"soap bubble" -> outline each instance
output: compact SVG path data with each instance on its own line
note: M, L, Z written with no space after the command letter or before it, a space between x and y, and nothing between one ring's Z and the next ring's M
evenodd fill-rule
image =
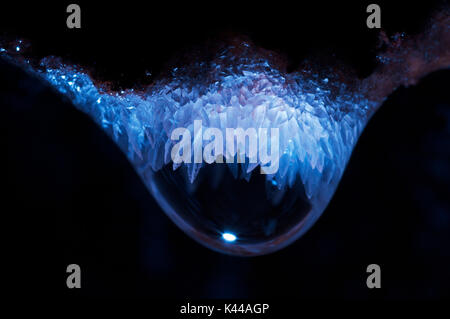
M51 57L42 59L38 66L21 57L22 51L1 43L0 55L39 76L72 101L75 107L86 113L109 134L126 155L143 181L163 210L184 232L205 246L226 253L246 256L270 253L288 245L307 231L321 215L335 192L359 136L370 118L388 95L398 86L414 84L419 78L430 72L450 66L448 16L437 15L435 24L427 31L412 39L401 37L380 56L384 62L370 77L360 81L330 68L317 72L307 66L289 74L274 53L255 48L250 42L235 40L217 52L215 57L206 61L195 59L189 65L170 68L170 72L153 82L150 86L114 92L101 83L96 83L84 69ZM174 161L171 155L176 142L171 137L174 129L183 128L190 132L190 145L203 138L193 128L195 121L200 121L205 129L213 128L225 134L228 128L246 130L253 127L261 140L260 129L275 129L279 131L278 152L275 160L277 169L272 172L264 172L264 163L259 156L256 162L250 155L250 149L238 143L233 153L227 154L225 150L213 155L236 159L232 162ZM200 145L200 152L205 151L204 140Z
M255 255L269 253L285 246L303 234L320 216L334 193L354 145L375 105L362 95L348 91L347 86L328 76L326 81L316 74L285 73L267 56L254 49L246 42L222 51L217 59L209 63L200 62L171 72L171 78L161 80L145 91L129 90L117 94L101 90L84 71L51 58L42 60L43 76L62 93L70 98L76 107L89 114L112 138L121 148L166 214L185 232L204 245L226 253L242 255ZM200 151L204 151L207 143L194 129L195 121L200 121L203 131L214 128L227 137L227 129L242 129L243 133L253 128L259 146L267 142L272 156L269 164L263 161L260 152L256 158L251 157L250 140L237 140L232 155L225 146L214 156L233 157L232 161L209 164L202 160L196 163L193 154L184 162L173 161L172 151L178 140L171 139L174 130L182 128L188 131L190 148L194 151L196 141L200 140ZM264 139L260 129L271 130L276 129L278 139L275 144L271 136ZM276 170L268 171L275 161ZM196 74L209 75L199 79ZM232 235L235 240L227 240Z

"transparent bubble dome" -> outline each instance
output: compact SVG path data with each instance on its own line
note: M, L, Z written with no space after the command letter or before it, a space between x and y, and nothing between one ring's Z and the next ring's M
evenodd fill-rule
M150 188L155 198L175 223L192 237L203 244L213 249L233 254L248 255L267 253L286 245L300 235L299 229L304 227L308 215L312 213L312 205L306 194L301 178L297 177L292 187L286 186L279 189L274 181L268 181L264 175L256 174L247 181L243 176L241 167L234 163L236 176L223 164L209 164L202 169L195 182L191 184L186 177L185 169L180 168L174 172L170 166L163 168L154 174L150 180Z

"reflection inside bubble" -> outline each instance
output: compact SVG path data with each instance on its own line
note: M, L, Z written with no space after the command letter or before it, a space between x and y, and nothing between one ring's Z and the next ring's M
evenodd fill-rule
M281 245L293 238L284 235L302 222L307 214L311 212L311 205L305 193L303 185L299 176L292 187L286 186L280 189L263 175L256 173L246 180L242 164L219 164L215 163L204 166L199 173L194 183L190 183L185 165L174 171L170 165L166 166L154 173L150 181L153 194L162 207L179 226L197 240L211 248L230 253L249 255L266 253Z

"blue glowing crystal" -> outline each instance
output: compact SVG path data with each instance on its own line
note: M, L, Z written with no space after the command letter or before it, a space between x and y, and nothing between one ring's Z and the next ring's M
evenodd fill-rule
M71 100L75 107L87 114L101 127L124 152L149 190L165 212L182 230L204 245L226 253L241 255L254 255L272 252L289 244L306 232L324 211L336 189L358 138L370 117L383 99L369 100L356 85L352 87L330 72L323 76L308 70L288 73L278 66L271 53L261 52L248 43L243 42L238 45L230 45L221 51L209 62L195 61L188 66L172 68L169 77L157 79L148 87L113 92L96 83L83 68L65 64L58 58L44 58L36 69L26 65L29 71L40 76L59 92ZM269 174L258 174L263 162L250 162L247 148L239 144L231 154L214 154L244 159L243 163L174 163L170 153L175 143L170 137L175 128L188 128L193 144L199 137L194 134L194 121L200 121L206 127L217 128L225 134L226 128L275 128L279 130L279 155L276 159L279 170Z

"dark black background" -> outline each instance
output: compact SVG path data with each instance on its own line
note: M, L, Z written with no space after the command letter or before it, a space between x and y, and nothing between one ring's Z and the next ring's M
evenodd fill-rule
M290 297L298 299L315 298L369 299L442 298L450 296L450 165L450 104L448 92L449 70L433 73L414 87L398 89L385 103L367 126L358 143L335 196L315 226L297 242L272 255L250 258L231 257L208 250L187 237L160 210L124 156L92 121L37 80L0 60L0 95L2 123L6 128L6 195L2 223L10 252L3 262L12 269L8 276L21 296L105 297L232 298L250 297L268 299ZM21 3L1 5L0 31L5 36L19 36L31 40L31 54L35 57L57 55L93 69L95 78L114 81L117 87L130 87L137 83L150 83L173 57L193 46L235 34L244 34L260 46L277 51L286 56L291 70L307 56L320 56L331 63L337 59L354 68L360 77L368 76L376 65L377 30L367 30L365 9L370 2L325 3L321 1L307 2L224 2L182 5L166 1L162 6L152 2L93 3L79 0L82 10L82 30L68 30L65 25L67 1L51 5L40 2L32 5ZM382 26L389 36L397 32L417 33L422 29L427 18L440 2L426 1L422 4L405 1L387 2L378 1L382 9ZM82 269L82 290L68 290L65 285L67 264L78 263ZM382 290L369 290L366 286L366 266L373 262L382 267Z

